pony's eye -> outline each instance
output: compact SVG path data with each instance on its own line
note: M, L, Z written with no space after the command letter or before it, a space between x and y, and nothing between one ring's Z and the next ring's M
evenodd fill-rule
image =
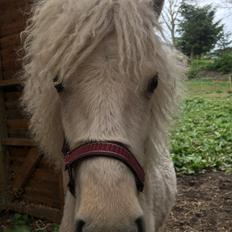
M62 82L58 83L58 76L57 76L53 79L54 85L54 86L59 94L61 92L65 89L64 88L63 83Z
M53 86L56 88L56 89L58 93L63 92L64 88L63 84L61 83L59 83Z
M158 81L159 77L157 72L149 81L148 85L147 90L148 93L152 94L157 87L158 85Z

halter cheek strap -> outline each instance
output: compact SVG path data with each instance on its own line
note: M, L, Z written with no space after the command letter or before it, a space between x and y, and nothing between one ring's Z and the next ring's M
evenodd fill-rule
M137 189L141 192L143 191L145 178L145 174L143 169L133 154L123 144L115 142L91 142L80 146L70 151L69 150L67 143L65 143L63 149L65 166L65 170L68 170L69 176L69 184L68 186L71 193L75 196L75 179L73 175L73 166L79 162L83 160L88 159L95 157L104 157L113 158L119 160L125 164L133 173L135 177Z

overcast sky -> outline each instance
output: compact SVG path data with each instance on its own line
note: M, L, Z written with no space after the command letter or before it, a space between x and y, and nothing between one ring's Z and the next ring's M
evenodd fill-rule
M231 32L232 32L232 2L229 9L229 3L227 6L226 1L227 0L200 0L202 1L197 1L200 6L202 5L211 4L216 7L217 11L216 17L218 18L216 19L222 19L222 23L225 24L225 30Z

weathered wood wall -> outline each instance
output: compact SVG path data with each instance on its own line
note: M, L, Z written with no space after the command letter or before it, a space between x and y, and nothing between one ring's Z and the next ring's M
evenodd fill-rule
M20 108L19 99L21 95L22 87L18 79L21 63L18 54L20 47L20 33L25 26L26 18L25 12L29 12L31 1L27 0L1 0L0 3L0 200L0 209L8 209L20 212L28 213L34 216L42 217L56 222L60 221L63 204L63 189L61 173L55 172L49 165L38 150L30 138L28 131L28 120L22 112Z

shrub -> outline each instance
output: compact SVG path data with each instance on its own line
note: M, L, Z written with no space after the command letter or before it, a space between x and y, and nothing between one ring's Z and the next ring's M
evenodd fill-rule
M187 74L188 78L189 79L193 79L202 77L200 75L200 71L205 70L206 70L209 65L213 62L211 59L206 59L202 58L204 59L196 59L192 60Z
M213 63L209 64L207 68L210 70L217 71L224 74L231 73L232 73L232 52L228 52L226 53L222 53L219 57L215 59Z

